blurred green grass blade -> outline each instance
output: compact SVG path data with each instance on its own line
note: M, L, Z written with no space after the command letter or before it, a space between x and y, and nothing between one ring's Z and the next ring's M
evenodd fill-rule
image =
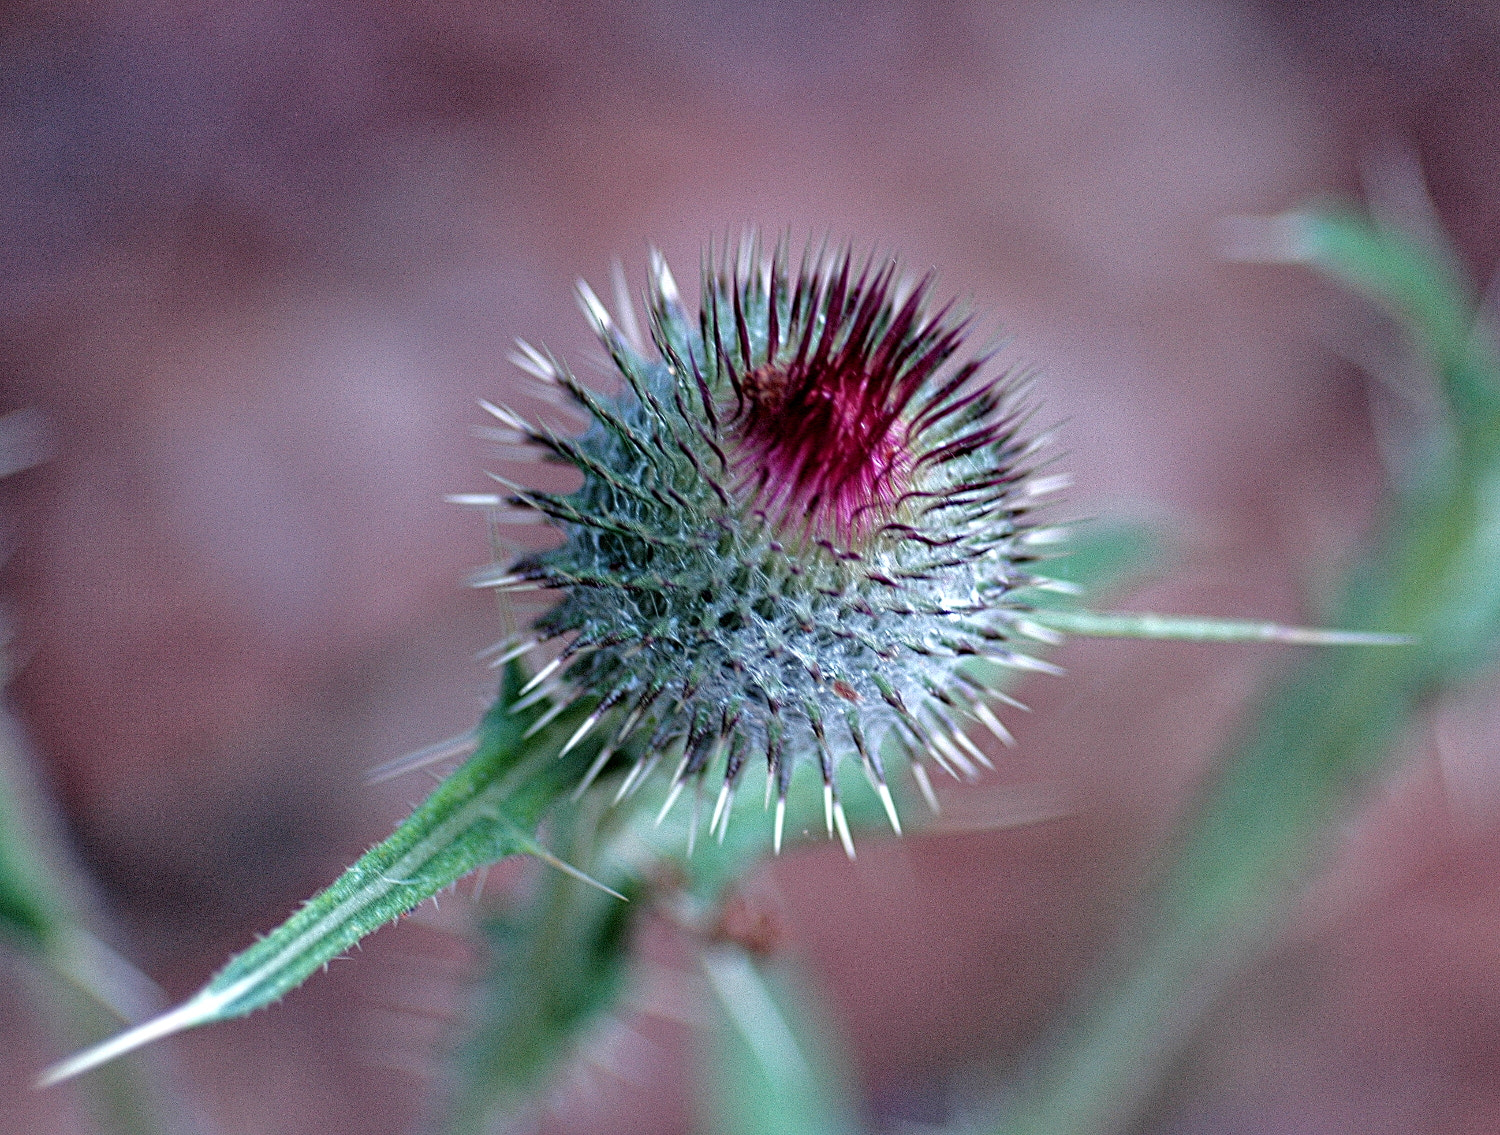
M1376 618L1423 637L1420 659L1429 682L1458 681L1494 658L1500 629L1500 390L1500 356L1496 356L1494 328L1480 325L1476 299L1450 266L1458 261L1450 249L1434 248L1349 212L1293 213L1282 220L1298 236L1288 243L1295 259L1355 289L1385 307L1430 361L1446 403L1457 448L1455 463L1434 460L1414 492L1395 498L1386 527L1384 555L1371 555L1355 567L1337 622L1364 627Z
M534 838L541 816L577 778L591 751L583 744L565 759L556 757L564 738L576 727L586 707L573 707L533 739L524 734L549 709L545 701L513 714L509 709L522 685L522 671L513 665L507 672L503 692L480 726L480 744L474 755L447 777L392 835L365 854L337 880L266 937L230 961L201 991L180 1006L46 1071L40 1083L56 1083L175 1032L244 1015L272 1003L380 926L392 921L477 868L512 854L532 854L561 866Z
M1264 695L1257 724L1211 777L1168 851L1165 868L1149 897L1146 918L1105 966L1101 990L1068 1018L1071 1024L1038 1053L1037 1074L1018 1086L1013 1105L994 1130L1010 1135L1095 1135L1132 1126L1218 991L1276 928L1330 840L1376 779L1388 770L1391 752L1422 704L1445 684L1463 681L1494 659L1500 634L1500 433L1500 369L1466 291L1445 269L1445 255L1347 214L1296 214L1277 222L1294 235L1287 254L1385 303L1434 362L1461 442L1459 460L1433 471L1419 493L1393 502L1379 544L1353 569L1334 623L1416 638L1408 649L1323 652L1290 671Z
M454 1087L446 1129L453 1135L477 1135L500 1128L517 1114L567 1059L572 1058L590 1029L601 1025L617 1001L624 985L629 929L642 904L621 902L564 874L545 872L530 898L487 919L480 930L490 953L480 989L473 1027L456 1054ZM560 810L548 830L555 851L635 899L642 886L629 872L594 855L621 815L597 792L581 808Z
M1469 286L1453 267L1460 261L1450 248L1433 247L1410 234L1381 225L1349 209L1296 211L1266 219L1246 218L1240 224L1251 226L1247 259L1307 265L1385 307L1423 354L1443 386L1465 445L1482 459L1500 449L1492 427L1500 415L1499 365L1492 329L1476 326L1478 303Z
M0 936L114 1015L118 1021L135 1021L160 1007L160 992L152 982L87 930L71 895L66 870L48 848L30 811L40 806L39 793L18 790L23 771L17 762L9 716L0 715Z
M6 720L0 733L0 927L12 943L33 954L44 955L67 921L58 881L45 866L19 805L9 724Z
M21 762L23 746L16 725L9 714L0 709L0 938L43 962L106 1004L112 1001L105 981L92 982L77 909L63 880L63 872L45 837L55 834L44 829L46 803ZM7 630L0 620L0 653L6 649ZM0 678L5 662L0 654Z
M1288 223L1301 229L1294 245L1301 259L1387 308L1424 353L1444 383L1461 430L1493 453L1499 438L1481 436L1500 412L1500 389L1496 385L1497 368L1493 340L1475 326L1477 303L1467 284L1451 267L1458 261L1450 250L1434 249L1405 233L1380 226L1353 212L1329 211L1293 214Z
M27 807L36 808L35 792L22 793L19 734L8 712L0 709L0 936L33 955L45 956L60 932L73 921L73 913L57 872L47 860L32 818L24 814ZM23 410L0 415L0 479L42 461L48 448L46 423L37 410ZM8 617L0 611L0 688L9 682L10 671L9 653L11 630Z
M738 946L721 945L703 951L703 970L719 1012L699 1064L700 1107L706 1131L719 1135L843 1135L862 1129L851 1109L847 1075L830 1029L819 1020L806 991L783 969L758 962Z
M14 722L0 712L0 936L114 1015L117 1023L137 1020L160 1007L160 992L152 982L87 930L73 892L78 889L65 860L37 813L47 806L42 794L30 786L19 758Z

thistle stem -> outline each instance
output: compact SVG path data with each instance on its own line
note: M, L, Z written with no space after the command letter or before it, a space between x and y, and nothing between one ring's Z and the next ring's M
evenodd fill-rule
M1405 238L1348 216L1296 214L1279 222L1293 237L1284 255L1318 268L1389 307L1430 356L1448 399L1457 440L1453 460L1424 471L1393 503L1384 543L1352 572L1338 620L1347 625L1385 627L1414 643L1409 650L1340 652L1318 656L1297 668L1266 695L1254 733L1212 776L1171 847L1166 866L1150 897L1142 934L1129 935L1101 971L1113 976L1043 1053L1039 1074L1025 1085L995 1131L1006 1135L1093 1135L1125 1128L1137 1119L1195 1027L1239 968L1268 940L1362 794L1392 765L1394 745L1426 698L1490 662L1500 637L1500 364L1474 327L1473 303L1433 257Z

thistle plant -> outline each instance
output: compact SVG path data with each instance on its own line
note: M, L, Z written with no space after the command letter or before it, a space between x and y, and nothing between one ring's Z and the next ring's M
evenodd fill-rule
M1237 224L1236 259L1304 266L1341 283L1387 311L1432 383L1433 413L1391 462L1380 528L1349 572L1334 607L1341 622L1405 633L1412 645L1399 651L1342 651L1305 660L1262 692L1257 715L1241 741L1222 754L1170 844L1172 849L1134 922L1100 967L1104 975L1033 1056L1031 1076L1011 1086L1006 1110L988 1130L1000 1135L1091 1135L1128 1129L1139 1123L1174 1064L1192 1044L1194 1028L1276 931L1363 797L1397 766L1401 740L1423 727L1426 708L1492 673L1500 648L1500 360L1492 314L1479 303L1418 182L1404 202L1409 230L1343 210L1301 211Z
M1047 534L1029 521L1035 499L1057 483L1032 476L1038 444L1021 435L1026 413L1016 382L984 374L988 358L959 359L966 324L949 310L927 313L930 277L900 291L896 262L806 256L793 276L783 246L765 264L754 246L704 272L701 310L691 318L663 261L654 262L649 323L655 360L630 343L585 284L583 306L630 392L614 405L586 390L559 362L523 345L524 368L585 406L594 421L584 436L564 439L491 405L515 441L537 446L584 473L584 487L565 499L515 487L505 504L544 513L568 532L563 547L480 580L489 586L558 589L565 598L538 622L523 648L562 638L568 645L532 679L557 713L585 696L597 703L565 745L568 750L607 718L615 729L583 780L585 787L636 730L646 737L619 792L627 796L663 759L676 759L668 808L684 787L719 779L710 833L727 821L731 797L753 760L766 766L766 799L775 798L774 847L782 844L787 793L797 761L816 760L821 775L826 829L854 853L835 772L846 761L863 766L899 833L883 752L905 759L930 796L929 759L953 772L987 759L960 722L978 720L1010 740L986 702L996 694L967 662L978 658L1005 668L1052 669L1016 648L1016 639L1052 636L1027 621L1017 594L1049 583L1030 569Z
M696 843L699 801L713 800L707 831L723 843L738 789L753 764L764 765L768 830L758 843L780 852L798 768L816 770L824 833L855 855L854 828L840 787L863 771L891 828L901 832L893 775L905 769L934 808L931 770L971 778L989 759L966 730L976 722L1011 744L993 705L1013 701L1003 686L1009 671L1061 672L1036 654L1066 633L1319 644L1391 645L1403 636L1306 630L1267 624L1094 612L1057 602L1072 589L1050 570L1066 533L1037 519L1038 503L1067 481L1047 466L1026 377L998 369L994 351L967 348L972 324L951 304L934 308L932 276L909 281L894 259L810 250L795 261L784 241L767 255L755 240L705 259L698 311L690 313L665 262L653 253L646 307L649 346L624 295L614 315L581 283L581 304L622 386L613 396L583 385L557 357L521 342L515 360L548 398L563 397L590 419L584 433L570 436L487 402L496 441L538 451L582 473L582 486L568 494L542 492L493 474L502 491L461 496L500 522L544 520L561 530L560 547L481 572L474 583L505 592L548 589L560 597L534 624L491 650L504 675L499 698L474 732L439 753L473 752L405 822L279 928L229 963L200 993L176 1009L54 1068L47 1083L78 1073L166 1034L247 1013L280 997L365 935L497 858L527 853L593 883L585 867L630 891L616 863L565 864L543 845L541 823L602 793L627 813L649 796L641 787L665 772L658 824L688 795L687 850ZM551 658L528 672L529 656Z

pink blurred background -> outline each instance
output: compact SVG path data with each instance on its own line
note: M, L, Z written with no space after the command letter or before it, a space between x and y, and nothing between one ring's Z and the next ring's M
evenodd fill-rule
M1367 522L1382 481L1360 374L1336 356L1370 329L1359 306L1294 271L1220 263L1218 219L1358 192L1365 164L1395 151L1419 156L1440 214L1482 284L1500 258L1500 6L1396 0L1323 4L767 2L297 4L247 0L238 4L10 4L0 18L3 411L37 406L51 422L53 460L0 486L11 556L2 575L20 662L10 695L124 952L179 997L391 827L425 784L361 787L363 769L473 724L491 678L472 656L499 635L494 605L462 582L490 554L482 523L441 498L485 486L476 397L524 398L504 357L515 334L553 347L588 376L594 352L569 293L580 273L603 291L616 253L638 286L651 242L691 281L703 242L748 224L894 249L1013 333L1012 360L1036 365L1076 483L1063 512L1149 519L1182 535L1171 577L1127 597L1138 608L1305 620ZM992 1077L1025 1048L1115 923L1201 770L1279 654L1259 649L1089 642L1058 653L1070 676L1031 684L1018 747L980 788L947 791L953 834L868 846L855 866L822 849L784 859L771 874L803 957L847 1034L871 1127L945 1118L953 1091ZM1500 1128L1499 710L1488 686L1436 711L1396 781L1369 803L1279 945L1214 1016L1149 1129L1187 1133L1491 1132ZM186 1092L222 1131L377 1135L411 1130L429 1106L436 1059L476 965L453 916L442 927L409 920L269 1012L171 1041ZM690 1129L687 1028L646 1020L649 1037L592 1099L561 1093L542 1118L547 1131L671 1132ZM58 1051L18 961L0 964L0 1130L45 1133L88 1130L71 1089L37 1097L25 1084ZM1005 828L1040 793L1066 801L1066 819Z

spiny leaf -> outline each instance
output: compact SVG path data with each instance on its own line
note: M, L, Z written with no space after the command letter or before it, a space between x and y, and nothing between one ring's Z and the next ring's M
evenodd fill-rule
M556 759L560 738L576 727L581 708L560 716L550 729L530 741L524 735L549 707L542 701L521 712L509 711L524 677L514 664L508 669L504 692L480 725L478 751L453 773L386 840L372 848L331 885L265 938L231 960L198 994L172 1010L54 1066L41 1077L40 1086L55 1084L175 1032L247 1014L275 1001L380 926L394 920L479 867L513 854L531 854L572 872L536 841L535 830L546 809L574 782L592 754L585 748L563 760Z
M1027 615L1026 620L1058 632L1087 636L1114 637L1224 643L1252 643L1261 642L1300 645L1353 645L1376 646L1411 645L1415 640L1409 635L1296 627L1264 622L1193 617L1168 616L1149 613L1120 613L1050 610L1042 610Z

